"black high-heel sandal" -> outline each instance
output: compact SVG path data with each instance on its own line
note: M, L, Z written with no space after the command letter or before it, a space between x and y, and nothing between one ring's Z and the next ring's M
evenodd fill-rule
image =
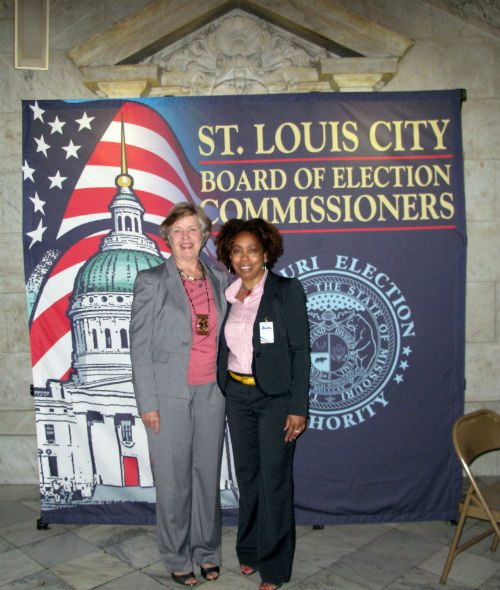
M191 572L183 574L175 574L173 571L171 574L172 580L179 584L190 587L196 585L197 581L195 577L194 572ZM195 580L196 581L187 584L187 580L191 578Z
M200 566L201 575L208 581L214 581L218 579L219 577L220 571L220 567L218 566L212 566L206 567ZM208 577L209 574L214 572L218 575L215 577Z

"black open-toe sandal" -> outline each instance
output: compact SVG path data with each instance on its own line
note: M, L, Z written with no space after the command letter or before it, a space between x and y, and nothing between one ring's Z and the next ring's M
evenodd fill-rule
M243 575L247 576L251 576L252 575L258 571L258 569L244 564L240 564L240 571ZM247 568L245 570L241 569L243 568Z
M220 567L218 566L212 566L206 567L200 566L201 575L208 581L214 581L218 579L220 571ZM209 574L214 572L218 575L215 577L208 577Z
M198 583L195 577L194 572L191 572L183 574L175 574L173 571L171 574L172 579L177 583L181 585L188 586L193 586ZM191 578L195 580L195 581L191 583L188 583L187 580Z

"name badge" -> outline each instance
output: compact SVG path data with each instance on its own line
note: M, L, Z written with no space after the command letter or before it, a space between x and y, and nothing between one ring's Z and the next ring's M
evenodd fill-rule
M273 322L269 321L259 322L260 332L260 343L274 343L274 331Z

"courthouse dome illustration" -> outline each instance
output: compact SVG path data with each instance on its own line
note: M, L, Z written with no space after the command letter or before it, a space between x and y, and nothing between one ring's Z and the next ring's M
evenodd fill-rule
M135 278L138 271L156 266L164 260L160 257L142 251L130 250L116 250L100 252L91 257L87 263L81 268L76 278L73 293L74 297L90 293L117 292L132 292Z
M143 232L143 216L146 211L133 190L133 178L128 174L126 160L124 131L122 122L122 151L121 172L115 179L117 190L109 206L112 217L112 231L101 239L100 249L81 268L77 274L67 314L72 324L73 348L72 366L75 372L72 376L73 381L82 384L113 379L131 378L131 369L129 352L129 326L134 282L138 271L154 267L163 262L157 244Z
M142 228L143 217L145 210L133 190L133 178L128 175L124 150L122 154L121 174L116 177L115 182L117 191L109 206L113 220L113 230L102 240L100 251L93 255L80 270L75 280L73 294L74 301L79 296L94 292L100 293L107 292L125 292L132 293L134 281L138 271L156 266L163 261L155 242L144 234Z

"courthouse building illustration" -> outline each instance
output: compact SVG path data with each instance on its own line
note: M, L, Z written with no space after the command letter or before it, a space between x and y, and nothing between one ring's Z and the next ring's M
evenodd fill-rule
M112 229L102 240L98 251L86 261L77 274L67 312L71 325L73 347L72 356L72 371L67 381L49 380L46 388L35 388L36 421L39 445L38 453L42 499L47 504L96 500L151 500L154 478L148 450L146 432L137 410L131 378L132 371L129 350L129 326L135 277L138 271L156 266L164 261L156 243L143 232L144 209L133 189L133 178L128 175L123 148L121 172L115 179L117 190L109 206L112 218ZM230 505L236 502L231 476L229 442L227 434L222 471L221 488L230 492L222 495ZM126 488L134 488L129 495ZM140 493L149 488L148 494Z

